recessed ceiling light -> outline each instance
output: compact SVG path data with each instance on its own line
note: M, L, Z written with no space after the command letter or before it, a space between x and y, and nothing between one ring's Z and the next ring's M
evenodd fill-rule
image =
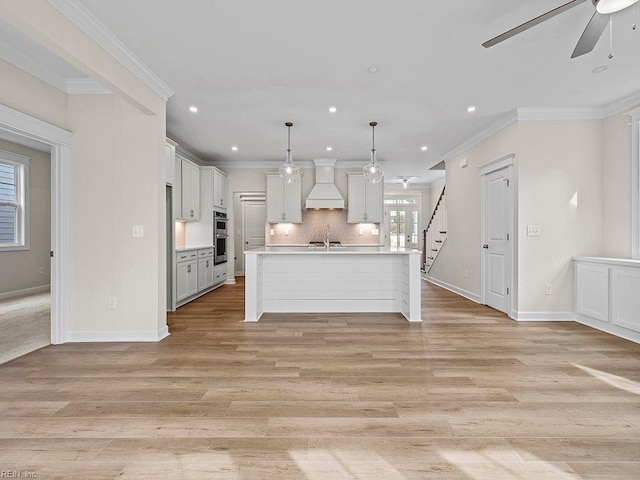
M198 108L195 106L190 106L189 109L189 111L193 113L197 113L198 112Z
M233 146L231 147L232 151L238 151L238 147L237 146Z
M601 73L607 70L608 68L608 66L606 65L602 65L597 67L592 70L592 73L597 74L597 73Z
M334 113L338 110L337 109L335 106L331 106L329 109L329 112Z
M371 74L374 74L378 72L379 71L379 67L377 66L371 66L367 68L367 72Z
M422 146L421 149L422 151L426 151L428 150L428 146Z
M467 110L468 113L472 113L476 111L476 106L472 105L468 107Z
M332 147L331 146L327 146L326 149L328 151L332 151Z

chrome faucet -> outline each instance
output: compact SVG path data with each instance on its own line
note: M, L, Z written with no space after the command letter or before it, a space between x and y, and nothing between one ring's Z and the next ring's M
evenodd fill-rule
M330 226L328 223L326 226L326 234L324 243L326 248L326 251L329 251L330 245L330 237L331 231Z

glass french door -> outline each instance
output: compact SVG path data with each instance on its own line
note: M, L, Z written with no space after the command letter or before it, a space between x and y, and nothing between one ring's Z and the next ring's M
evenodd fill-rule
M419 244L418 235L419 237L418 214L417 206L406 206L394 205L388 207L389 229L390 247L418 248Z

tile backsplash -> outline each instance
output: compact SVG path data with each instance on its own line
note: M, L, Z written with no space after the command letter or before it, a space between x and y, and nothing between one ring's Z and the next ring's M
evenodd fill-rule
M300 244L305 245L312 241L324 241L327 223L331 230L330 241L338 241L344 244L375 245L382 243L379 235L372 235L372 229L379 229L379 224L347 224L347 210L302 210L302 224L266 224L266 243L272 245ZM270 235L270 229L274 229L274 235Z

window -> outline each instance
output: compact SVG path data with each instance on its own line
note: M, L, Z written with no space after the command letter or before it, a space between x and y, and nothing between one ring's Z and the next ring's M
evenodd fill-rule
M8 152L0 151L0 250L21 250L29 248L28 235L28 204L29 158Z

